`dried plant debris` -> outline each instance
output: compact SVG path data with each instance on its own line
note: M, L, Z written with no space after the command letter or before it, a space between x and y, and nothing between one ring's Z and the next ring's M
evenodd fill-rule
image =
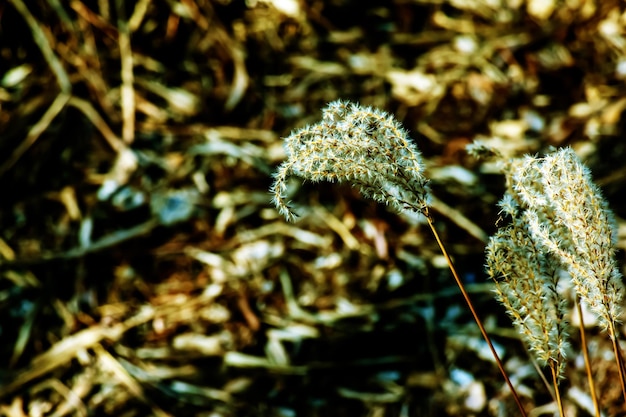
M11 0L0 4L0 338L0 415L43 415L303 415L513 415L515 411L456 290L423 222L409 220L364 199L351 186L303 183L279 182L277 200L293 198L303 219L287 224L271 202L272 173L280 166L299 176L302 167L288 164L297 148L283 149L281 140L293 132L303 140L330 139L361 116L366 137L370 122L388 125L405 151L405 174L428 179L428 203L458 268L528 410L552 408L550 394L506 316L492 297L493 286L483 270L486 237L498 232L512 250L527 238L494 229L506 182L496 162L467 157L464 146L478 139L507 159L569 146L589 167L615 217L597 245L616 245L610 285L621 286L617 272L623 272L625 240L623 115L626 104L626 14L618 0L481 2L471 1L231 1L223 0L138 2ZM589 328L588 342L604 413L615 416L623 407L610 340ZM547 346L568 358L560 390L568 416L592 411L583 399L589 393L574 331L569 345ZM339 138L315 154L347 151L360 158L361 145ZM551 274L538 259L514 260L537 272L536 278ZM399 181L379 190L380 181L365 190L371 194L399 192ZM381 159L366 167L379 178L397 174L385 171ZM617 341L626 340L618 317L611 317ZM530 232L532 224L517 217L517 229ZM326 127L315 124L327 103ZM563 322L580 323L567 309ZM365 110L375 108L384 110L363 118ZM330 177L319 159L319 176ZM348 165L341 175L358 176ZM545 315L561 315L558 304ZM525 281L524 292L537 282Z

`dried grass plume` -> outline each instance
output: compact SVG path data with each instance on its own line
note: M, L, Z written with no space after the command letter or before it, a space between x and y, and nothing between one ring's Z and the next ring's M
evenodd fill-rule
M275 181L271 189L274 204L287 219L293 221L297 216L286 200L287 180L292 174L311 181L348 182L359 188L363 196L390 205L400 212L407 211L425 212L427 207L428 188L420 153L398 121L386 112L346 101L333 101L323 111L322 121L299 129L285 139L287 160L280 165L275 175Z
M487 273L495 280L497 298L504 306L529 347L543 365L551 365L561 376L566 345L565 300L557 291L558 281L563 272L572 280L577 295L598 318L600 323L615 340L615 324L619 319L624 288L614 256L617 232L615 219L598 187L593 183L590 172L571 148L563 148L543 157L527 156L509 161L504 168L509 188L500 204L501 212L511 219L510 224L502 228L491 238L486 251ZM473 154L485 154L479 145L469 149Z

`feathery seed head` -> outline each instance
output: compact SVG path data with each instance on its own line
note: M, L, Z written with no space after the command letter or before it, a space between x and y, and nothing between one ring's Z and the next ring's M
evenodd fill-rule
M299 129L285 139L287 159L278 169L272 189L274 203L282 214L289 220L293 220L297 217L285 200L287 178L293 174L311 181L349 182L357 186L365 197L389 204L399 211L409 210L425 213L427 209L428 189L420 153L400 124L390 115L380 110L365 107L346 101L336 101L329 103L323 110L322 120L316 124Z
M512 216L511 224L499 229L497 233L491 237L486 249L486 270L495 283L496 298L505 308L529 349L534 352L540 364L555 366L558 376L563 374L566 350L568 346L564 304L560 302L557 290L559 276L557 272L558 264L545 258L530 237L530 233L521 216ZM516 205L510 205L503 200L502 208ZM510 197L505 197L506 200L513 201Z
M490 240L486 250L487 272L496 284L496 297L504 305L524 339L541 363L562 369L566 342L564 314L566 302L556 291L561 270L572 280L578 296L598 317L601 324L608 330L618 320L624 288L614 257L616 226L614 218L599 190L592 181L590 172L570 148L563 148L544 157L528 156L512 160L506 164L509 189L500 203L501 212L511 216L511 223L497 232Z
M512 172L507 175L511 183L512 192L516 194L524 207L526 220L533 239L537 245L548 252L570 275L579 296L599 318L605 328L619 319L619 312L624 290L614 257L614 249L617 233L616 221L598 187L593 183L589 169L583 164L571 148L562 148L542 158L526 157L520 162L511 164Z

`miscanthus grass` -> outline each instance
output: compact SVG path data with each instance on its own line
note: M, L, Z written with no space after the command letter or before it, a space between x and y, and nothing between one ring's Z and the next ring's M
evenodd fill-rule
M285 139L285 148L288 159L279 166L272 189L274 203L281 213L289 220L295 220L297 216L285 200L286 181L289 176L295 175L314 182L347 182L358 188L363 196L390 205L400 212L407 211L426 212L429 191L420 154L417 148L408 137L407 133L393 117L382 111L344 101L336 101L328 104L319 123L299 129Z
M399 212L409 214L420 213L425 216L441 251L447 262L454 278L478 326L494 357L497 365L512 393L521 414L526 416L523 406L473 305L435 228L428 204L430 192L420 152L409 137L408 133L394 117L383 111L346 101L335 101L324 107L321 121L292 132L285 140L287 159L278 168L272 188L273 201L280 213L292 222L298 217L286 198L288 178L294 175L313 182L325 181L351 184L359 189L362 195L390 206Z
M623 394L626 401L623 365L616 326L620 316L624 287L614 256L617 233L616 222L598 187L593 183L590 171L570 148L562 148L543 157L529 156L508 161L505 166L508 189L500 204L501 214L510 220L490 240L486 249L486 268L496 287L496 298L503 304L525 342L540 364L550 368L560 413L564 415L558 388L558 380L562 378L567 345L566 300L557 290L560 279L570 279L576 292L577 306L580 314L579 299L596 316L600 325L609 335L612 342ZM600 415L588 358L583 322L580 329L591 393L595 408L596 415ZM479 145L469 148L476 155L490 152Z

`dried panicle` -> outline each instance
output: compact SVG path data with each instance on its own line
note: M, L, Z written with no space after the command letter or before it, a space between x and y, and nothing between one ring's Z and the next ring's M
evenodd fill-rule
M500 229L491 237L486 249L486 270L495 283L496 299L505 306L508 314L530 350L534 352L540 364L553 366L560 378L564 368L567 345L567 324L565 318L565 301L560 298L557 289L559 277L558 272L559 264L543 254L533 241L521 215L520 208L511 194L507 193L500 203L501 213L511 217L511 224Z
M615 220L599 189L592 181L590 173L571 148L564 148L542 158L528 157L511 164L511 172L507 174L513 192L524 209L523 216L535 244L548 253L568 272L582 301L597 315L601 324L606 328L618 321L624 288L614 257L617 229Z
M544 157L528 156L510 161L506 165L509 190L500 203L501 213L511 217L511 223L497 232L490 240L486 252L488 274L495 280L497 298L506 308L520 332L541 363L555 365L562 370L566 338L564 314L565 302L557 292L559 271L566 271L571 278L578 295L598 317L601 324L609 330L618 319L624 288L614 257L614 246L616 242L616 222L599 190L593 183L589 171L570 148L563 148Z
M289 220L293 220L297 217L285 200L287 188L286 181L292 174L311 181L348 182L358 187L363 195L380 202L392 205L398 211L416 211L425 213L427 208L428 189L420 154L404 129L391 115L379 110L346 101L335 101L327 105L323 112L322 120L316 124L299 129L285 139L285 147L288 159L280 165L275 175L275 181L272 187L273 201L281 213Z

